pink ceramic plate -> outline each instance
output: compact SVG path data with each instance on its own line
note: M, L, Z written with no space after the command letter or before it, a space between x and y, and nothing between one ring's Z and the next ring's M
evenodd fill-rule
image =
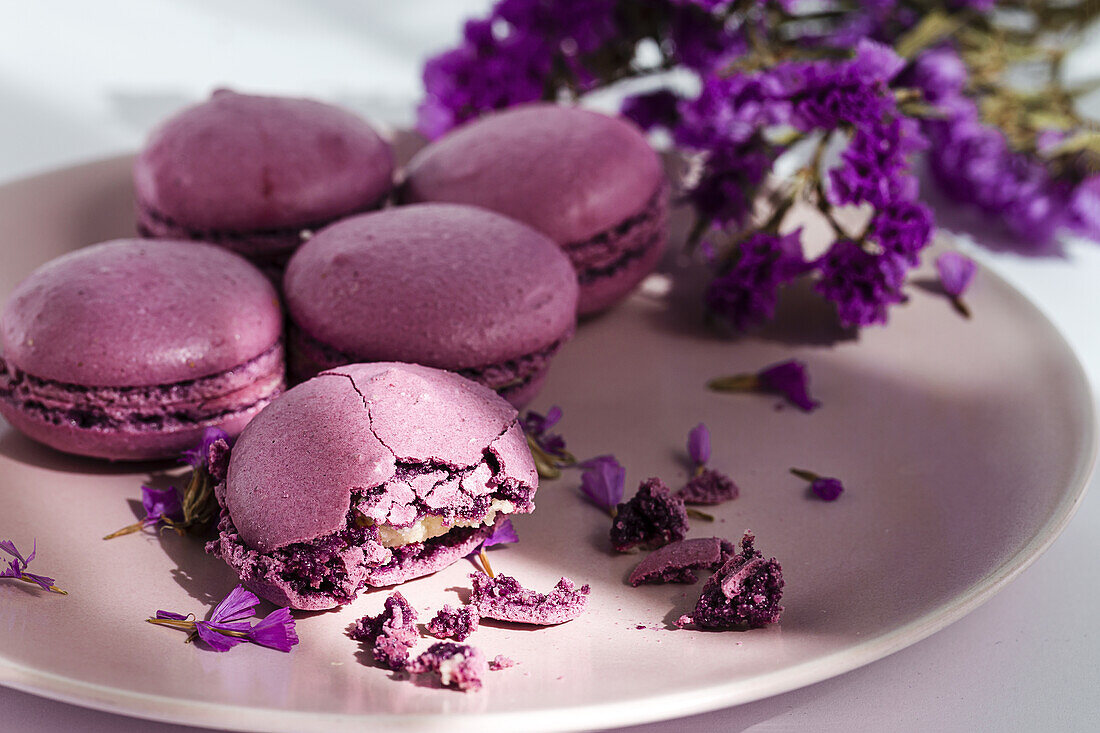
M503 653L520 665L491 675L478 695L421 687L368 665L343 630L355 617L380 611L385 593L369 593L339 612L299 616L300 645L290 655L245 645L223 655L182 644L182 634L142 622L158 609L203 613L236 583L226 566L204 555L198 543L169 534L102 541L99 537L132 521L141 483L163 479L164 465L107 465L54 453L0 425L0 537L40 548L35 570L54 575L70 596L49 595L10 581L0 581L0 682L25 691L129 715L233 729L332 731L396 726L403 730L589 729L680 716L761 698L834 676L914 643L972 610L1027 566L1065 526L1081 496L1095 453L1093 406L1082 371L1062 338L1030 303L992 274L981 272L969 298L975 318L963 321L940 296L914 286L909 305L895 309L891 325L847 340L809 297L788 298L780 325L751 339L722 340L703 328L691 271L678 270L601 318L585 323L557 359L537 407L563 406L561 429L578 456L615 453L627 467L629 487L654 474L677 486L686 476L684 441L689 428L703 420L714 432L714 466L729 472L742 487L742 498L715 509L716 523L694 522L691 535L736 537L751 527L763 552L781 559L788 582L781 625L745 633L675 631L669 623L691 607L700 586L629 587L624 580L639 558L608 553L608 517L579 498L577 474L542 483L536 513L515 522L523 541L491 554L494 567L545 590L562 575L592 584L591 609L575 622L544 630L485 625L471 640L490 656ZM71 248L130 232L129 160L117 158L0 187L0 296L35 266ZM792 357L807 361L822 409L807 415L767 397L718 395L703 388L708 379ZM466 562L401 588L422 614L459 599L471 568ZM848 491L833 505L816 500L786 470L795 465L842 478Z

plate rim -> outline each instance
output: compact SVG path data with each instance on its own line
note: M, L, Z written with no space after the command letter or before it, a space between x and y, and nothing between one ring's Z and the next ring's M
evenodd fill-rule
M1100 451L1100 427L1093 388L1077 353L1043 308L991 268L983 267L983 278L989 278L1035 313L1064 349L1084 403L1087 446L1046 522L1013 554L962 593L913 620L886 633L823 656L748 680L717 684L638 700L517 711L432 714L349 714L314 712L191 701L80 681L25 666L0 654L0 685L29 694L85 708L140 719L225 730L247 731L260 729L274 733L315 728L320 722L326 730L360 730L366 725L388 725L417 731L503 731L517 728L535 731L601 729L669 720L740 705L812 685L872 663L931 636L978 608L1034 563L1061 534L1079 509L1095 472ZM117 166L136 157L134 152L59 167L0 183L0 198L12 189L41 183L47 179L102 167ZM953 238L949 230L937 229L937 236Z

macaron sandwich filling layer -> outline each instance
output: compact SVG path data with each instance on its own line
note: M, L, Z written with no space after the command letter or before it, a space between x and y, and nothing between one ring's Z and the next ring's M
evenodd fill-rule
M95 431L99 430L145 432L214 423L232 415L259 409L276 397L284 388L282 343L277 343L262 354L232 369L216 374L168 384L141 386L85 386L36 377L0 360L0 398L22 413L52 425L66 425L79 430Z
M208 551L224 559L241 573L242 580L277 586L294 594L297 607L326 607L350 602L363 588L398 582L439 570L471 550L491 533L497 522L508 514L531 511L534 489L504 475L497 457L487 449L482 462L473 467L459 468L438 463L398 464L392 477L380 486L353 491L344 529L307 542L294 543L262 554L243 543L228 512L223 511L219 539L208 544Z
M636 214L584 241L563 244L562 247L577 271L578 281L582 287L604 278L615 275L635 262L643 259L656 248L661 247L665 239L667 230L669 187L663 180L642 210Z

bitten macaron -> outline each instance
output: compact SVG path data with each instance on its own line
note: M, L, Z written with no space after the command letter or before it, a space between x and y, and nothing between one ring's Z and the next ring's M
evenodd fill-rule
M225 481L214 488L222 509L219 538L207 544L207 551L227 561L250 589L277 604L315 611L351 602L364 588L392 585L442 569L473 551L506 516L532 511L538 476L515 410L491 390L455 374L418 365L377 363L344 366L324 373L287 391L261 412L242 433L232 449Z
M551 239L524 224L487 210L452 204L424 204L398 207L346 219L317 233L290 259L282 286L291 323L290 346L291 378L302 379L339 364L373 361L402 361L455 371L495 390L517 407L525 404L538 392L546 377L553 356L574 331L578 283L568 259Z
M206 427L220 427L233 436L285 387L281 309L273 286L263 274L242 258L216 246L202 243L127 239L85 247L43 265L15 287L0 317L0 412L18 431L64 452L116 460L170 458L199 442Z
M484 207L523 222L548 235L560 245L575 266L580 283L579 312L582 316L606 309L627 295L657 264L667 244L669 189L661 162L640 129L627 120L577 108L541 103L521 106L488 115L464 125L420 150L408 164L400 196L405 202L452 202Z
M153 131L133 167L139 232L144 236L207 241L220 244L249 258L265 270L276 274L308 233L346 216L380 207L392 188L394 161L390 146L363 119L339 107L307 99L246 95L220 89L207 101L179 112Z

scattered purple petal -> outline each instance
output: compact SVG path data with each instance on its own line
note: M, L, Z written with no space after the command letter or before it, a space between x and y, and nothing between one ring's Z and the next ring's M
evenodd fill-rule
M823 477L811 482L811 490L820 498L825 501L834 501L840 496L844 489L841 481L835 478Z
M442 686L455 688L464 692L476 691L482 688L482 678L487 668L484 656L476 647L450 642L436 642L413 661L407 665L406 669L413 674L438 673Z
M659 478L651 478L641 483L635 495L628 502L619 504L610 531L611 544L616 551L625 552L635 547L653 549L684 538L689 525L683 499L672 494L669 488Z
M24 558L11 540L1 540L0 549L14 557L8 563L8 567L0 570L0 578L10 578L34 584L45 590L67 596L67 593L56 588L54 578L29 572L27 568L36 556L37 546L36 539L32 545L32 552Z
M711 454L711 439L710 432L705 424L700 423L689 432L687 445L688 453L691 460L695 466L703 466L709 461Z
M678 493L679 497L687 504L714 505L737 499L739 495L739 488L727 475L711 469L706 469L690 479L687 483Z
M288 653L299 641L295 628L295 623L289 608L280 608L255 624L249 632L249 640L256 644Z
M480 621L480 613L476 605L470 604L457 609L446 604L426 626L429 634L439 639L450 638L460 642L465 640L478 628Z
M218 624L239 621L253 616L255 608L260 604L257 596L238 584L213 610L210 617L210 622Z
M248 640L245 636L221 633L221 631L228 631L246 634L250 626L249 622L236 622L224 624L215 624L207 622L196 622L195 631L202 640L215 652L224 652Z
M175 488L159 489L144 485L140 488L142 492L142 505L146 513L145 524L154 524L163 518L173 521L181 521L183 517L183 510L179 494Z
M681 628L687 625L708 629L751 629L778 622L783 608L779 603L784 585L781 566L775 558L764 560L763 556L754 546L754 535L746 531L741 543L743 550L726 561L719 570L706 581L700 597L692 614L682 616L676 623Z
M187 616L178 613L161 610L157 610L154 618L161 619L182 620L186 620Z
M969 287L976 273L977 267L974 261L958 252L951 251L940 254L934 262L944 291L953 298L960 298Z
M510 519L507 518L502 521L497 523L491 535L483 542L481 547L485 549L502 544L518 543L519 539L518 535Z
M211 460L211 452L217 442L221 441L228 445L231 439L225 431L216 427L205 428L202 438L197 446L182 453L181 460L196 469L209 467ZM214 455L218 453L217 448Z
M613 455L601 455L578 464L583 471L581 478L581 491L597 506L608 511L617 505L622 499L624 491L625 477L625 469Z
M809 397L808 382L808 375L806 366L803 362L795 360L789 360L766 367L758 373L761 390L779 394L791 403L804 411L809 412L818 408L821 403Z

